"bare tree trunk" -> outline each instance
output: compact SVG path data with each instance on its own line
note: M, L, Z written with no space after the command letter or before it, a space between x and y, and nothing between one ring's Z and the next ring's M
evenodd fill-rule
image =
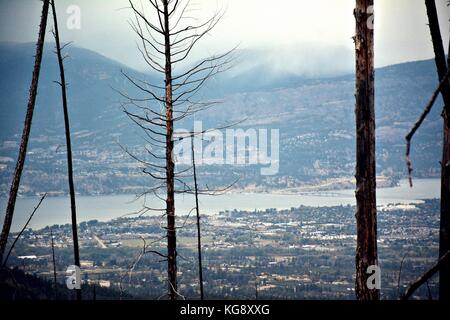
M258 300L258 277L255 272L255 300Z
M62 98L64 117L65 129L67 156L68 176L71 210L72 233L73 237L74 257L74 264L80 268L80 262L79 249L77 225L75 193L73 178L72 153L70 131L70 127L68 111L66 87L65 73L59 35L57 17L54 0L51 1L53 14L54 30L54 36L56 44L56 51L59 65L61 82L59 83L61 87ZM77 300L81 300L81 289L76 289Z
M201 240L200 216L199 210L198 193L198 188L196 170L195 157L194 142L194 138L192 135L191 140L192 162L193 166L194 184L195 197L196 207L197 229L198 247L198 254L199 272L199 276L200 294L201 300L204 300L203 279L202 259Z
M53 235L52 228L50 228L51 234L51 243L52 253L53 271L54 289L54 297L56 301L57 299L57 282L56 263L55 258L54 243L54 239Z
M441 200L440 223L439 250L440 259L444 254L450 250L450 83L448 83L441 88L441 92L445 105L443 113L444 122L443 127L443 146L441 178ZM430 31L435 55L435 60L439 81L443 80L447 72L447 66L444 48L441 36L436 6L434 0L425 0ZM443 267L439 270L439 296L441 300L450 301L450 262L447 261Z
M167 194L166 203L167 225L168 251L167 257L168 261L168 269L169 295L171 300L177 300L177 269L176 260L177 256L176 245L175 208L174 195L174 164L172 155L174 146L173 135L173 114L172 91L172 73L171 50L169 20L168 0L163 0L164 31L165 49L165 92L166 114L166 174Z
M379 289L369 289L367 285L367 268L372 265L378 265L377 250L377 223L376 200L375 141L374 81L374 45L373 28L369 23L370 14L368 9L373 8L373 0L356 0L356 7L354 13L356 24L355 46L356 50L356 106L355 110L356 118L356 212L357 234L356 261L356 297L360 300L379 300Z
M143 101L118 92L127 100L127 104L137 108L138 112L131 112L124 107L124 111L130 119L146 133L151 150L145 147L152 161L143 161L126 151L133 158L146 166L142 171L160 183L146 192L151 192L156 195L158 191L164 189L166 195L164 207L151 208L147 207L142 209L141 213L152 211L165 212L167 221L166 231L167 241L167 256L155 251L150 251L167 259L168 273L168 295L171 300L176 300L178 296L182 297L177 290L177 262L175 194L194 193L193 189L183 181L183 171L176 173L173 155L174 142L191 137L195 133L190 133L186 136L174 133L174 124L214 105L216 101L208 102L195 101L194 97L207 80L219 73L227 70L232 61L230 54L234 49L224 54L212 56L201 61L179 73L173 73L175 65L186 60L195 44L210 32L219 21L223 14L218 12L205 22L194 25L190 21L192 17L184 16L189 10L189 1L151 0L147 1L154 14L156 24L146 17L143 9L137 9L132 0L128 1L136 19L131 22L131 27L141 41L140 52L147 65L152 69L164 75L165 87L150 84L123 73L126 78L137 88L148 95L147 101L154 101L156 106L163 104L165 108L154 110L150 107L141 108L138 101ZM201 194L202 190L197 190L197 194ZM178 189L178 185L182 186L182 190Z
M39 32L36 48L35 62L29 94L29 98L20 147L19 153L13 178L10 189L9 198L6 210L2 232L0 236L0 266L3 259L12 222L14 213L15 205L25 160L30 132L37 93L40 70L43 52L49 6L49 0L44 0L43 5L40 23Z
M441 177L441 204L440 227L440 242L439 257L443 258L446 252L450 251L450 103L448 100L445 104L443 115L444 121L444 132L442 168ZM450 261L447 259L440 271L440 300L450 301ZM450 69L450 50L447 64ZM450 83L449 81L447 92L450 92Z

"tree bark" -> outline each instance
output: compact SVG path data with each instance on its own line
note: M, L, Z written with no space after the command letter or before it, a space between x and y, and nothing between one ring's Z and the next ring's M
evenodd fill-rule
M356 6L354 13L356 24L355 46L356 52L356 105L355 109L356 121L356 223L357 230L356 263L356 297L360 300L379 300L379 289L369 289L367 285L367 268L372 265L378 265L377 248L377 226L376 193L375 140L374 82L374 35L373 28L368 24L371 14L368 10L373 7L373 0L356 0Z
M175 207L174 196L174 164L172 156L174 144L173 139L173 113L172 90L172 74L171 51L169 20L168 0L163 0L164 22L165 63L165 93L166 115L166 182L167 186L166 204L167 226L168 250L167 258L168 264L169 296L171 300L177 300L177 267L176 260L177 256L176 245Z
M36 48L35 61L31 84L30 86L29 97L20 147L13 178L10 189L9 198L6 210L2 232L0 236L0 266L3 259L12 223L17 196L26 156L28 143L31 127L37 93L44 44L49 6L49 0L44 0L43 4L38 37Z
M68 177L70 199L72 231L74 252L74 264L80 268L80 262L79 249L77 225L76 205L75 198L75 192L73 176L72 153L70 131L70 126L68 110L66 86L65 73L59 35L57 17L54 0L51 1L53 15L54 29L54 34L56 45L56 53L57 55L60 73L60 81L64 118L66 143L67 155ZM81 300L81 289L76 289L77 300Z
M450 250L450 83L448 83L440 89L445 104L443 114L443 147L441 177L441 198L440 221L439 248L439 257L442 258L444 254ZM447 65L444 48L441 35L436 5L434 0L426 0L425 2L430 30L435 56L435 62L437 70L439 82L443 80L447 72ZM450 301L450 263L448 260L439 271L439 294L440 300Z
M450 84L442 87L441 92L445 105L443 113L443 147L441 177L441 199L440 222L439 247L439 257L441 258L446 252L450 250L450 111ZM441 36L436 6L434 0L425 0L430 31L435 55L435 61L437 69L438 77L440 81L444 78L447 71L447 66L443 44ZM440 300L450 301L450 262L446 262L439 272L440 285L439 294Z

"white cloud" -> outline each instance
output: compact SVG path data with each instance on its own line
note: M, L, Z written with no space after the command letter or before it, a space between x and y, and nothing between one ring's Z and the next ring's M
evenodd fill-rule
M196 51L195 55L205 55L225 50L239 43L241 48L269 47L272 51L278 47L289 48L311 46L353 49L352 36L354 32L353 0L192 0L198 10L192 12L201 19L206 17L217 8L226 7L226 15L218 26ZM62 30L62 38L66 41L74 41L75 45L88 48L137 68L144 66L135 47L136 39L127 23L130 11L123 8L129 4L127 0L62 0L57 3L61 21L66 17L65 9L72 4L80 5L82 14L82 30ZM406 61L429 58L433 55L427 23L424 0L375 0L376 64L379 66ZM12 1L0 0L0 41L35 41L41 6L41 1L19 0ZM450 11L446 4L446 0L436 0L439 12L443 37L447 45ZM333 56L328 63L333 63Z

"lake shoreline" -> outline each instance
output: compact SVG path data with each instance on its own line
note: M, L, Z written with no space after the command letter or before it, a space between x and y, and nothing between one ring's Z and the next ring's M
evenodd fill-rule
M341 177L339 178L333 178L322 180L316 183L297 186L293 187L275 188L257 188L248 186L243 188L232 188L223 194L259 194L268 195L272 194L283 195L295 195L310 194L320 192L333 191L335 192L353 190L356 188L355 177ZM125 195L137 197L140 193L132 192L114 192L112 193L76 193L76 197L98 197L121 196ZM391 178L384 176L377 176L377 189L389 188L399 186L401 179L395 178ZM69 197L69 193L57 192L47 192L46 194L46 198L65 198ZM43 196L46 192L40 192L35 194L27 194L21 195L19 192L18 199L38 198ZM0 201L7 201L8 197L0 197ZM429 179L436 179L434 178L419 178L416 180Z
M320 191L291 194L267 193L251 193L247 192L233 193L228 193L218 196L200 196L200 213L207 215L218 214L219 212L237 210L249 211L271 209L281 210L303 206L316 207L351 206L355 204L355 197L353 189ZM77 196L77 210L78 222L93 220L105 221L120 217L131 216L146 206L158 209L165 209L165 203L153 196L147 196L146 198L136 199L135 195L125 194L118 195L88 196ZM422 200L440 198L440 179L416 179L414 188L410 188L407 180L400 180L399 186L377 189L377 204L380 208L390 204L401 204L406 205L420 203ZM41 228L49 225L70 223L70 205L67 197L46 197L29 226L33 228ZM13 224L13 231L20 229L39 200L39 196L33 197L23 197L18 199ZM190 195L177 195L176 199L177 207L177 215L181 216L188 213L195 205L194 197ZM7 200L0 199L0 219L2 222ZM162 211L148 211L146 215L159 215Z

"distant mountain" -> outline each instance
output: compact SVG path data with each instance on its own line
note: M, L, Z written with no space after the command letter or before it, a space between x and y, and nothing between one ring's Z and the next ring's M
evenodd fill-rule
M120 96L111 88L122 89L126 79L120 73L121 69L133 75L138 74L127 67L91 51L71 46L66 49L67 57L65 61L69 103L72 126L74 132L84 130L100 130L104 127L115 127L117 120L121 115L119 108ZM21 131L20 125L24 117L28 95L28 91L34 60L33 56L35 48L33 44L20 44L0 43L0 71L2 75L0 79L1 94L0 111L1 138L5 139ZM59 69L53 52L54 44L46 44L43 58L39 88L33 127L37 132L47 132L47 134L55 134L63 128L62 115L62 109L60 105L60 87L53 82L59 80ZM154 82L150 75L145 77Z
M153 73L138 72L92 51L74 46L70 46L66 48L67 57L65 64L68 82L68 94L73 130L100 130L104 127L114 127L123 116L119 106L124 100L113 88L131 94L139 94L121 73L121 70L140 79L144 79L151 83L163 85L163 78ZM296 87L308 79L315 78L322 73L313 74L310 66L298 75L274 63L275 51L265 52L261 50L241 50L236 52L234 67L227 73L221 74L209 83L201 95L210 98L216 98L235 93L252 92L260 90L271 90L277 88ZM20 132L20 125L24 117L34 59L35 44L29 43L0 43L0 69L2 76L0 80L1 95L0 110L0 124L2 128L0 138L4 139ZM53 52L54 44L47 42L44 51L36 110L33 127L37 130L54 130L63 128L59 86L53 82L59 80L59 69ZM305 50L293 53L284 53L283 57L294 56L306 58ZM328 75L344 72L340 69L323 73ZM338 56L345 57L345 51L340 50Z
M244 51L239 53L238 64L228 73L213 79L199 95L205 98L221 98L224 103L195 118L204 120L207 127L248 118L240 127L280 128L280 173L273 177L261 177L255 168L219 167L209 171L208 167L202 168L207 176L206 183L224 183L236 175L241 176L241 187L256 184L269 188L293 186L352 176L354 169L354 80L352 74L342 75L347 67L330 71L333 76L318 72L298 74L271 64L274 58L264 58L264 52ZM68 57L65 61L70 113L76 159L75 165L80 193L126 192L148 185L148 178L139 174L136 164L118 148L117 141L131 148L142 145L142 132L126 118L120 107L124 100L113 88L131 95L139 94L121 74L121 70L152 83L162 85L164 80L158 75L139 72L91 51L70 45L67 49ZM404 156L404 136L417 118L437 85L437 77L433 60L427 60L394 65L376 70L376 101L378 174L400 177L405 173ZM46 44L32 134L32 139L27 164L31 170L26 171L22 192L27 193L48 190L52 191L65 190L65 160L59 149L65 144L59 86L52 81L60 79L52 44ZM0 186L1 194L5 194L16 155L24 117L33 62L34 44L0 43ZM413 160L416 175L426 177L438 175L441 144L441 103L440 99L413 142ZM349 59L344 51L336 56ZM185 122L182 126L189 129L193 123Z

